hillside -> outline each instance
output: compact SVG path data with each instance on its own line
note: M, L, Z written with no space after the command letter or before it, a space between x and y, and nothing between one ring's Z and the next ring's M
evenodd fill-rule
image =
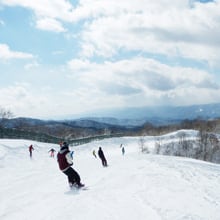
M10 119L4 119L0 124L0 138L20 138L23 132L23 138L26 138L32 135L32 139L41 141L38 136L47 135L48 137L48 142L50 141L54 143L58 143L57 140L64 139L71 141L72 140L85 138L92 137L107 135L129 134L129 133L139 129L139 127L135 128L136 127L129 128L121 126L104 123L94 121L87 119L69 120L62 121L46 120L42 120L30 118L14 118ZM25 134L30 132L30 135Z
M91 142L91 143L71 148L74 152L74 168L80 173L82 180L88 187L88 191L75 191L69 189L66 177L58 169L56 159L49 157L48 151L52 146L58 151L59 145L49 144L24 140L12 140L0 139L0 176L5 177L0 180L0 220L22 219L35 220L58 220L62 219L93 220L117 220L122 219L131 220L135 219L144 220L220 220L220 196L220 165L179 157L157 155L141 153L139 142L139 137L123 137ZM93 148L97 150L98 146L102 146L109 164L108 168L103 168L99 159L95 159L92 153ZM30 144L34 145L35 150L31 160L27 148ZM154 146L153 137L146 137L148 146L153 150ZM121 142L125 146L126 154L122 156L120 146ZM173 133L162 137L164 141L177 134Z
M220 133L220 119L204 120L200 119L190 120L184 120L178 123L174 124L170 124L161 126L157 126L147 122L141 125L143 126L119 126L115 120L109 118L107 123L102 121L102 119L87 119L67 120L63 121L43 120L28 118L13 118L11 119L5 119L1 121L0 126L0 138L28 139L40 141L53 143L57 143L61 140L66 140L72 143L74 142L79 144L88 142L95 139L102 139L107 137L130 136L159 135L182 129L188 129L201 130L204 132L209 132ZM110 124L115 122L116 124Z

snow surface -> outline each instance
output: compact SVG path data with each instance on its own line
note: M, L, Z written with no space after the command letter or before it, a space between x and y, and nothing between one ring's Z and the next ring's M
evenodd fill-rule
M50 158L48 152L52 147L58 151L58 145L25 140L16 140L0 139L0 220L65 220L69 219L82 220L200 220L220 220L220 165L191 159L141 153L137 137L123 137L103 140L71 148L74 152L74 167L79 173L83 182L88 186L88 190L70 190L68 185L66 176L58 169L56 158ZM107 168L102 167L101 162L92 155L92 150L97 150L99 146L102 146L109 165ZM34 147L33 158L29 157L28 147L32 143ZM121 142L125 148L125 156L122 155L120 146Z

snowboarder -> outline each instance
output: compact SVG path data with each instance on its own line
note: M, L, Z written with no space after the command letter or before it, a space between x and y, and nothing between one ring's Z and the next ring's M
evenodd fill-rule
M92 152L94 157L97 158L95 150L92 151L94 152Z
M71 154L70 149L69 151L69 146L65 141L62 145L60 150L57 155L57 159L59 166L60 169L66 176L67 174L68 180L70 187L77 186L75 187L80 188L84 186L85 185L81 183L81 180L79 174L71 167L73 164L72 158L70 154Z
M55 154L56 150L52 148L52 149L49 150L48 153L50 152L50 157L54 157L54 152Z
M98 154L98 155L100 158L102 162L102 165L105 167L107 167L107 162L101 147L99 147Z
M32 152L34 149L32 143L29 147L30 158L31 156L32 158Z

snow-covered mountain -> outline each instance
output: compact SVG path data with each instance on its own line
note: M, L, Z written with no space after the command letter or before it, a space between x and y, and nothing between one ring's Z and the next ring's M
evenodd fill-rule
M93 116L103 117L101 116L109 117L107 116L122 119L141 119L164 120L174 120L193 119L198 117L205 118L213 118L220 117L220 103L216 103L212 104L195 105L187 106L160 106L144 107L113 109L106 110L94 112Z
M220 118L220 103L215 103L213 104L209 104L186 106L162 106L140 107L130 107L110 109L97 110L93 112L88 112L77 115L68 115L57 117L59 119L64 119L73 120L80 119L78 123L82 120L89 120L96 121L100 123L104 123L116 125L121 126L138 126L142 125L148 121L154 125L159 125L174 124L186 119L192 120L197 118L208 119Z
M74 152L74 167L79 173L83 182L88 186L88 190L84 191L69 190L66 176L60 172L55 158L50 158L48 152L52 147L59 151L59 145L23 140L0 139L0 220L55 220L66 219L89 220L147 220L220 220L220 165L187 158L140 153L140 137L122 137L102 140L71 148ZM107 168L102 167L101 162L92 155L92 150L97 150L99 146L102 146L109 165ZM154 137L146 137L145 144L152 150L155 146ZM176 138L176 133L160 137L165 142ZM28 147L32 143L34 147L33 158L29 158ZM195 138L195 131L189 131L187 137L191 139ZM125 147L125 156L121 152L120 143Z
M31 118L13 118L9 120L5 120L1 122L2 126L6 128L20 128L32 131L44 132L50 130L51 130L51 134L56 134L57 131L62 130L74 130L74 133L78 133L82 132L89 133L96 133L96 129L100 129L123 130L137 128L144 125L146 123L150 123L155 126L160 125L165 125L176 124L181 122L186 119L191 120L199 118L206 120L220 118L220 103L215 104L200 105L190 106L181 106L177 107L167 106L147 107L137 108L129 108L106 110L99 111L87 113L76 116L71 115L67 116L63 116L63 119L58 120L43 120Z

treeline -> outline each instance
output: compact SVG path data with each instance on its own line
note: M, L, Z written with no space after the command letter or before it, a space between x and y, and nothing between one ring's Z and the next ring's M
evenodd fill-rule
M51 143L58 143L65 140L74 145L84 144L90 142L94 140L100 140L106 138L116 137L123 136L158 136L182 129L192 129L204 132L220 133L220 119L210 120L199 119L191 120L185 120L179 123L160 126L157 126L150 123L146 123L141 126L133 127L130 128L105 124L98 124L99 127L97 127L97 123L92 122L95 127L85 127L75 126L74 124L70 124L66 122L62 122L62 123L54 121L44 122L46 121L24 118L10 119L10 112L4 111L0 111L0 138L21 139L27 139Z
M145 136L141 136L139 142L142 152L147 153L152 153L165 155L187 157L216 163L220 163L220 136L219 132L220 124L220 120L214 120L210 121L200 120L196 120L183 122L179 125L171 126L164 127L161 133L161 127L159 130L161 134L155 137L155 143L153 151L150 150L145 139ZM163 136L159 136L166 131L167 134L173 131L177 131L177 135L171 135L168 139ZM191 139L190 134L192 129L195 130L195 136Z
M81 144L90 142L94 140L100 140L104 138L123 136L147 136L145 135L157 136L169 133L177 130L184 129L192 129L200 131L200 130L210 132L220 133L220 119L217 119L209 121L209 120L196 119L194 120L185 120L179 123L175 124L160 126L155 126L149 123L146 123L142 126L136 127L129 129L114 129L114 127L110 129L93 129L92 132L88 132L88 128L67 129L64 127L57 127L57 125L46 127L41 128L38 126L16 128L10 129L0 126L0 138L19 138L35 140L54 143L59 143L59 141L64 140L68 141L74 144Z
M145 135L149 135L156 136L166 134L175 131L183 129L191 129L201 131L199 130L216 133L220 133L220 119L206 120L198 118L197 119L191 120L183 120L182 122L175 124L166 125L162 126L155 126L149 123L144 124L137 132L137 134L141 136Z
M59 143L60 139L60 138L55 137L47 135L47 134L42 133L38 133L27 131L20 130L16 129L12 129L4 128L0 127L0 138L15 139L22 139L33 140L48 143Z

